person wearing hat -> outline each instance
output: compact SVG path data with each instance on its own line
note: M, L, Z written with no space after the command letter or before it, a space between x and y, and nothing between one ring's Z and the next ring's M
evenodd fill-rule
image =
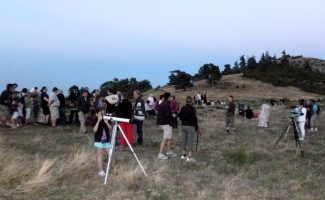
M49 100L49 106L51 117L51 121L52 127L56 127L57 120L59 117L59 110L60 102L57 96L58 90L57 86L56 88L55 86L52 91L53 92L50 97Z
M43 111L43 121L44 125L47 125L49 122L50 113L49 104L49 95L47 93L48 90L46 86L42 87L41 92L41 107Z
M83 89L82 94L78 99L77 107L80 124L80 132L85 133L87 133L88 132L85 124L88 117L90 113L90 108L91 106L90 101L89 94L88 90Z

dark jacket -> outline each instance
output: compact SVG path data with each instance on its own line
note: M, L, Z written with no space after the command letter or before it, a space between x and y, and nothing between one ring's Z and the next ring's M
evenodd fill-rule
M90 112L90 108L91 106L90 102L90 98L86 98L86 99L82 96L81 95L78 99L77 107L78 111L82 111L85 114Z
M254 113L253 113L252 109L246 109L245 114L246 114L246 118L248 119L252 119L254 117Z
M229 102L228 105L228 107L226 115L229 116L234 116L235 114L235 112L236 106L234 102Z
M110 142L110 138L109 129L105 123L104 120L102 120L99 122L98 129L95 133L94 138L95 143L96 142L101 142L101 140L103 133L103 131L104 129L107 137L108 142ZM93 125L94 127L97 122L97 117L96 120Z
M122 118L131 119L133 114L132 113L132 104L126 99L127 100L122 100L122 101L117 107L116 112L116 116Z
M179 112L179 117L182 122L182 126L194 126L196 131L199 129L197 119L196 110L192 105L188 104L186 104L186 105L182 107L180 113Z
M10 101L11 93L9 90L4 90L1 94L0 103L1 105L5 105L9 106L10 105Z
M63 94L62 93L58 93L57 96L60 102L60 106L58 107L63 108L65 107L65 98Z
M160 125L172 125L172 114L170 106L170 102L168 100L164 100L160 105L160 108L158 112L157 120L157 124Z

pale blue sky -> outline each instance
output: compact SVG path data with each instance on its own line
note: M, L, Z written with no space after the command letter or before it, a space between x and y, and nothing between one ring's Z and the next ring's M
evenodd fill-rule
M193 74L205 63L213 63L221 67L228 63L232 65L240 55L256 55L258 59L261 53L267 50L272 54L280 55L281 51L285 50L291 54L301 54L312 57L325 58L325 0L229 0L225 1L209 0L140 0L136 1L126 0L111 1L107 0L0 0L0 88L4 88L5 84L9 82L16 82L21 86L29 87L46 85L50 87L55 86L66 89L71 85L76 84L92 88L98 88L100 84L115 77L120 78L133 77L150 80L154 86L168 83L169 70L180 69Z

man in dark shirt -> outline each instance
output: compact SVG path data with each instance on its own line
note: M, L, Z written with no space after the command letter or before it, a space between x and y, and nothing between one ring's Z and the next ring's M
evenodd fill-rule
M87 134L87 129L85 124L88 117L90 113L90 109L91 105L90 102L89 93L87 90L83 90L82 93L82 97L81 95L78 99L77 108L79 117L80 125L80 132Z
M13 85L11 84L7 84L6 89L1 93L0 102L0 125L6 125L6 122L9 120L10 116L10 112L9 108L11 103L11 99L12 89Z
M228 134L230 132L230 128L232 128L234 133L236 132L234 124L235 111L236 107L234 102L233 101L233 96L229 96L228 98L228 102L226 108L226 130Z
M196 132L200 133L197 120L196 110L194 106L192 105L193 103L193 98L189 95L186 99L186 105L182 107L180 113L179 112L179 117L182 122L182 126L181 130L182 134L182 155L181 159L185 159L188 162L195 161L192 157L193 148L194 144L194 139Z
M76 86L72 86L74 87L70 88L69 101L70 99L70 111L69 120L69 124L73 124L73 118L75 118L75 123L78 123L79 119L78 118L78 112L76 108L77 108L77 103L79 96L80 96L78 90L80 89Z
M59 124L65 126L66 124L67 119L66 118L66 111L65 107L66 102L65 101L65 97L62 90L58 90L58 92L57 96L60 102L59 111Z
M164 101L160 104L160 108L158 112L157 119L157 124L161 127L163 131L163 135L160 146L160 150L158 155L158 159L165 160L169 158L167 157L175 157L176 155L175 153L171 151L172 128L172 114L170 104L171 98L171 94L167 92L167 93L164 94ZM163 154L163 150L164 150L166 146L167 150L167 156Z

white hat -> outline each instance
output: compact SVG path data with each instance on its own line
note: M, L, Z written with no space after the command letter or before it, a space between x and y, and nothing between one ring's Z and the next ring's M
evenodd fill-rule
M114 104L118 103L119 99L118 95L110 95L106 97L105 96L106 102L107 100L110 104Z

